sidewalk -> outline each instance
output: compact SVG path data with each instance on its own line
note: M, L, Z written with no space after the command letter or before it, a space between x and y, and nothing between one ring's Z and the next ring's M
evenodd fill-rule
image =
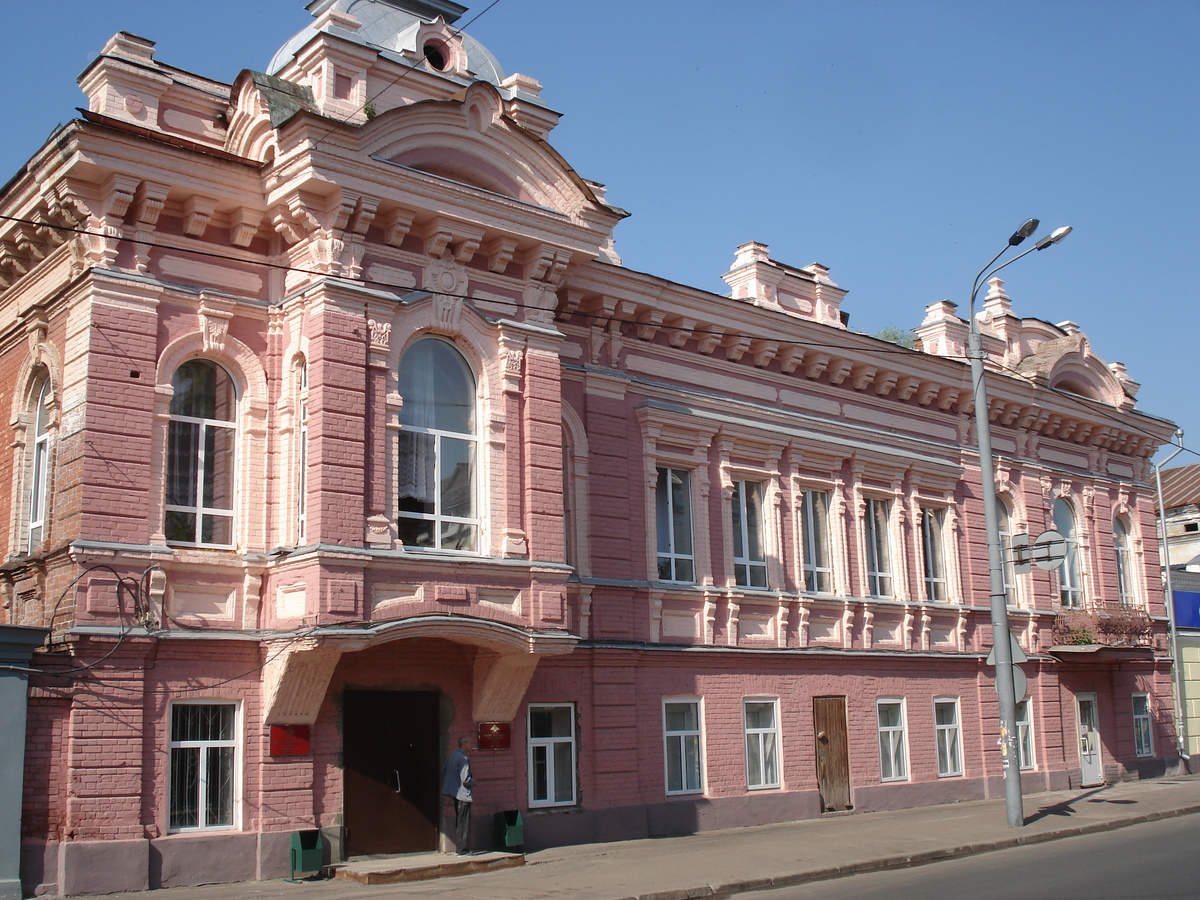
M751 827L690 836L555 848L527 854L525 866L412 883L367 886L340 879L299 884L277 881L171 889L150 894L158 900L275 900L370 900L377 897L448 898L455 900L520 900L565 896L580 900L673 900L721 896L759 888L784 886L867 871L901 867L1200 812L1200 775L1125 783L1106 787L1030 795L1025 798L1026 825L1019 829L1007 826L1004 799L843 816L779 825Z

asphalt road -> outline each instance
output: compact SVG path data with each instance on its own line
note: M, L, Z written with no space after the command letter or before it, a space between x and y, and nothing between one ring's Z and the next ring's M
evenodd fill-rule
M912 868L860 875L795 887L736 895L744 900L944 900L1165 900L1200 898L1200 815L1174 818L1098 834L1076 837Z

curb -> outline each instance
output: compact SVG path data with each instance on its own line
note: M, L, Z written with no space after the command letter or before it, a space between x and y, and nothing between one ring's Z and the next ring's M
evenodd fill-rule
M725 898L739 893L794 886L872 872L914 867L940 861L1078 836L1116 830L1122 828L1192 814L1200 813L1200 803L1190 806L1148 813L1084 825L1067 827L1032 835L1020 835L1009 838L877 859L767 878L749 879L721 884L652 892L619 898L613 900L696 900L700 898Z

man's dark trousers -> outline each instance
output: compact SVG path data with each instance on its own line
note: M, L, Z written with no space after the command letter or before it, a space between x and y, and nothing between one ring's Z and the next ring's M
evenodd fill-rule
M454 803L456 818L456 849L459 854L465 854L468 849L469 828L470 824L471 801L455 799Z

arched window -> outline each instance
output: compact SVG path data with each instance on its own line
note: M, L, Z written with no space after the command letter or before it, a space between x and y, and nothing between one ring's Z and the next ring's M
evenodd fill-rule
M301 361L297 367L297 399L296 408L297 424L296 437L297 441L295 461L296 497L296 544L302 546L306 543L307 531L307 476L308 454L308 376L306 362Z
M997 507L1002 564L1003 583L1008 606L1016 606L1016 583L1012 544L1012 529L1009 508L1003 500L997 499Z
M49 423L50 382L48 378L43 381L34 410L33 444L30 465L27 553L35 553L45 535L45 524L48 495L50 434Z
M428 337L417 342L405 352L399 367L399 386L403 401L398 447L398 534L403 545L411 547L476 552L479 544L479 523L476 493L476 459L477 455L475 379L464 358L448 342Z
M1135 605L1135 598L1133 580L1133 569L1128 528L1120 518L1115 518L1113 524L1113 534L1119 601L1122 607L1131 607Z
M232 547L235 478L236 410L236 392L233 380L223 368L208 360L198 359L181 364L172 379L173 393L170 408L167 456L165 534L171 544Z
M1065 607L1083 607L1083 592L1078 547L1078 537L1075 514L1070 504L1063 498L1055 500L1053 515L1056 530L1063 535L1065 543L1063 564L1057 569L1061 605Z

